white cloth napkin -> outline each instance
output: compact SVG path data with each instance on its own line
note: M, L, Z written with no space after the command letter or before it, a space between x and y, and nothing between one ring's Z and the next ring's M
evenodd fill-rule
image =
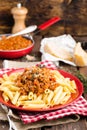
M8 68L22 68L31 66L35 65L39 63L39 61L37 62L22 62L9 60L4 60L3 63L3 68L7 69Z
M68 34L68 35L65 34L60 36L55 37L45 38L41 40L41 44L40 51L42 54L42 59L41 57L42 61L44 60L57 61L61 61L65 63L69 64L73 66L75 66L77 65L73 62L66 60L64 60L60 58L58 58L50 54L45 52L44 50L44 46L48 43L51 44L49 43L53 43L59 46L60 47L64 48L66 50L71 54L73 55L74 48L76 44L76 42L71 35Z

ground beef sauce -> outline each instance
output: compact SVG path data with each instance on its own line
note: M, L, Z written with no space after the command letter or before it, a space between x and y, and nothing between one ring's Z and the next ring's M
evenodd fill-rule
M7 38L4 36L2 36L2 40L0 40L0 50L14 50L23 49L31 45L32 43L32 41L24 37L20 36L18 36Z
M20 89L21 94L26 95L30 92L36 93L38 95L42 94L43 92L44 94L44 90L47 89L54 90L57 86L58 88L58 83L57 83L55 78L52 72L48 69L44 67L37 67L37 66L30 68L26 68L22 74L17 77L16 81L16 85L21 88Z

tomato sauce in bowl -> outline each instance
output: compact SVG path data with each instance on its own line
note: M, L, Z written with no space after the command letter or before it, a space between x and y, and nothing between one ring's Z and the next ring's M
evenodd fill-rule
M5 37L7 36L2 35L0 42L0 57L3 58L18 58L23 56L26 55L26 54L31 52L34 46L34 41L32 41L29 37L19 36L12 37L8 38Z

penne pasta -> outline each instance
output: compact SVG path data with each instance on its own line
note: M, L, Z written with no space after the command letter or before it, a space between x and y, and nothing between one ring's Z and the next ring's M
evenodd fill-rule
M42 103L43 104L36 104L38 105L34 104L30 104L26 105L24 103L23 108L32 108L30 109L35 108L35 109L38 108L47 108L47 106L46 105Z
M9 77L6 73L5 75L4 73L3 78L5 81L9 81Z
M18 101L20 104L24 106L25 105L29 106L27 105L31 104L35 104L33 105L37 104L35 105L43 104L45 103L41 100L35 100L31 101L27 100L28 101Z
M37 95L35 99L34 97L34 100L38 99L36 100L42 100L42 94L40 94L37 98Z
M68 93L66 94L71 94L71 93L68 87L66 86L63 87L64 92Z
M9 97L7 96L5 92L3 92L2 96L5 102L8 102L9 101Z
M33 100L34 96L33 92L29 92L28 97L29 100Z
M66 86L70 91L72 93L76 93L76 91L72 86L68 85Z
M6 87L4 87L0 89L1 90L6 93L6 94L9 98L12 102L13 96L12 90L11 92L7 87Z
M46 103L49 105L51 105L51 101L54 95L54 92L52 91L51 90L46 99Z
M55 104L53 105L57 104L58 101L63 91L63 87L61 86L60 86L55 89L57 90L54 90L54 96L52 102L52 104Z
M9 81L4 81L1 86L3 87L7 86L8 87L14 84L12 83L14 82L12 82L8 80Z
M61 93L61 94L59 98L56 103L57 104L61 104L61 101L63 101L66 95L66 92L65 92Z
M71 95L66 95L61 102L61 104L64 104L70 99Z
M45 94L49 94L50 92L50 90L49 89L45 89Z
M27 108L44 108L53 107L54 105L65 104L71 97L72 93L76 93L76 84L74 80L70 80L70 78L64 78L64 76L60 74L57 70L50 70L46 68L38 68L34 66L33 68L26 68L24 72L18 73L17 72L10 75L4 74L3 77L0 78L0 90L2 93L3 100L6 102L10 101L13 104L20 107Z
M15 106L17 102L20 95L21 94L17 91L15 94L13 100L12 98L12 102Z
M47 101L48 94L43 94L43 97L42 98L45 104L46 104L46 99Z
M28 96L26 95L20 95L19 99L17 100L21 101L25 100L24 101L28 100Z
M74 80L72 80L70 84L73 89L76 89L76 84Z

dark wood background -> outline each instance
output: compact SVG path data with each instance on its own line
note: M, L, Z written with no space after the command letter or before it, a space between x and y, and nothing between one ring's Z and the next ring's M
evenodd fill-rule
M26 26L32 25L34 24L39 25L49 19L55 16L59 16L61 17L61 21L53 25L44 31L40 33L41 35L48 36L55 36L60 35L66 33L66 34L70 34L76 36L87 36L87 0L12 0L0 0L0 34L7 33L11 33L11 32L14 22L11 12L11 9L17 5L17 3L22 3L22 5L26 7L28 10L28 12L25 23L26 23Z

